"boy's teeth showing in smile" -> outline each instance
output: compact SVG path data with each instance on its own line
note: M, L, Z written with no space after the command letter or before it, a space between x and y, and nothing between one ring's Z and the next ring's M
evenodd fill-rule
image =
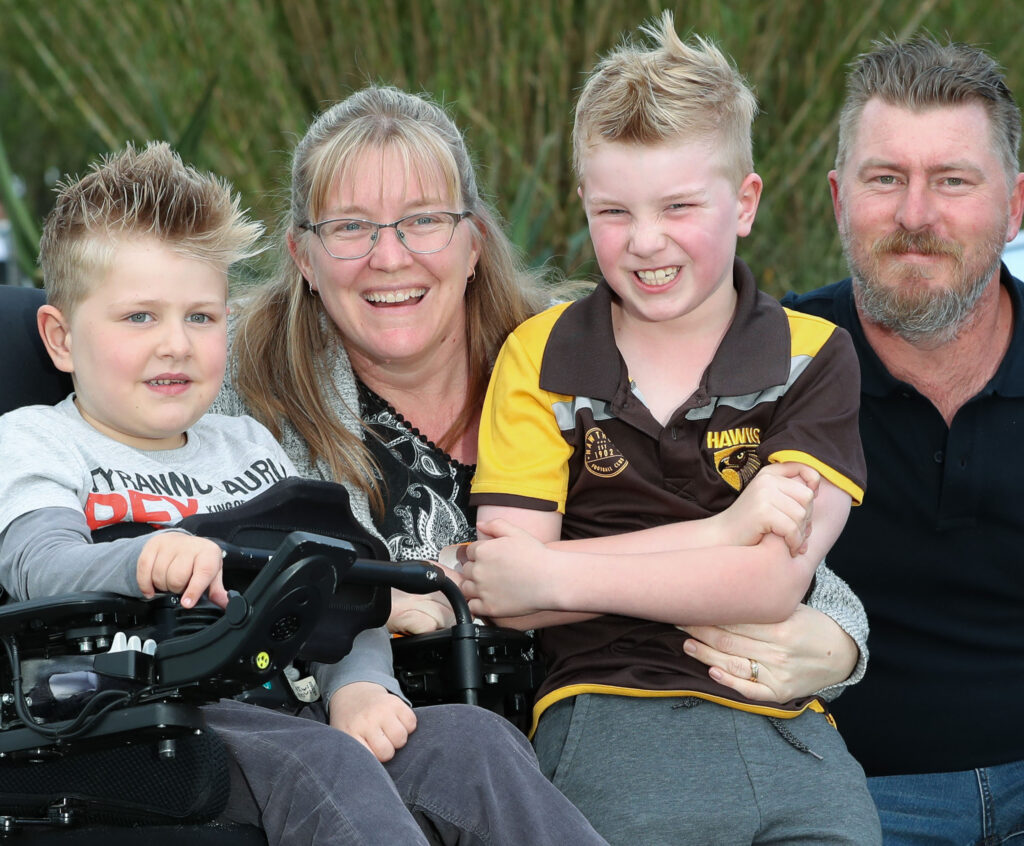
M147 380L146 384L157 393L175 396L187 390L192 381L187 376L165 376Z
M426 292L426 288L412 288L414 289L400 290L367 292L363 296L365 300L375 306L397 304L404 304L411 300L418 300L424 296Z
M662 268L654 270L640 270L634 273L642 284L655 287L664 285L673 280L679 270L678 266Z

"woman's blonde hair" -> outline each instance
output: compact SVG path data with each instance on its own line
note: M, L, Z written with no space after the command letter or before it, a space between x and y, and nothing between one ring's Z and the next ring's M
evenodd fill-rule
M545 305L547 296L537 275L523 269L491 206L480 195L473 166L462 135L442 107L430 100L392 87L369 86L319 114L293 153L290 211L282 226L281 263L276 276L252 293L240 315L232 354L236 389L254 415L279 437L283 420L289 420L308 445L311 463L323 459L335 480L362 487L379 510L382 504L370 455L360 437L350 432L331 410L331 404L321 393L321 386L330 383L327 361L330 346L345 335L335 328L288 252L286 239L290 236L300 249L316 236L300 227L305 223L318 220L332 187L352 173L361 154L368 150L394 151L405 164L407 173L441 178L462 211L469 211L479 256L474 279L465 292L466 340L469 353L469 384L462 410L437 445L449 450L472 425L482 403L494 357L510 331Z

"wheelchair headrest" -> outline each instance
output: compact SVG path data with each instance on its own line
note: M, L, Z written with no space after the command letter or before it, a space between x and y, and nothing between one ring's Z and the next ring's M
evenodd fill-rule
M37 331L36 312L45 302L44 292L39 289L0 285L0 377L0 414L25 405L40 404L52 405L60 401L73 390L70 376L57 370L47 354Z

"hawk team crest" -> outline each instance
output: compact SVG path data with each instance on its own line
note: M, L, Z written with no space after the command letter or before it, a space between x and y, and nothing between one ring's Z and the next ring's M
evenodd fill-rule
M596 476L609 478L619 475L628 465L628 461L615 446L601 428L593 427L586 432L585 442L584 465L590 473Z
M707 432L707 447L712 450L715 468L724 481L737 491L741 491L760 469L761 463L757 450L760 439L760 428L743 428L726 430L721 432Z

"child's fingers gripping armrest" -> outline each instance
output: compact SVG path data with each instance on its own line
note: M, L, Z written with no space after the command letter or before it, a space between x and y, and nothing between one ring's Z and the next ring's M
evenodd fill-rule
M145 596L152 596L157 590L181 594L183 607L191 608L207 589L211 601L222 607L226 606L228 598L222 582L223 553L220 547L211 540L180 532L162 532L154 535L147 541L138 559L137 576L139 587Z

